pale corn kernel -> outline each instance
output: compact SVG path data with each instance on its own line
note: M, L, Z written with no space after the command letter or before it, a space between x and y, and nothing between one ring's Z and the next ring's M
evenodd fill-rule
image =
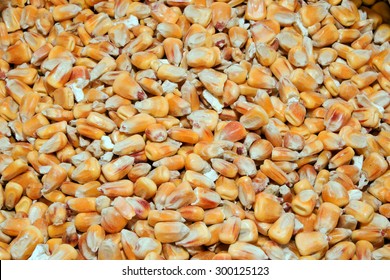
M126 225L127 224L127 220L113 207L106 207L108 208L104 208L101 212L101 225L104 230L109 233L117 233L121 231Z
M67 177L67 173L65 169L59 165L55 165L53 166L52 166L49 172L45 176L45 180L43 180L42 194L43 193L48 193L53 191L59 188L64 181L65 181Z
M86 0L53 0L46 6L43 0L12 0L11 6L3 7L0 28L0 169L3 185L0 189L0 259L91 259L388 259L389 255L388 237L389 171L389 89L390 71L388 66L389 6L384 1L365 0L316 2L310 1L302 5L296 1L241 0L209 2L203 0L187 1L146 2Z
M33 226L29 226L24 229L13 242L10 248L10 253L13 259L25 260L29 258L37 245L43 242L43 236L39 229Z
M322 196L324 200L324 201L332 203L340 207L342 207L348 204L349 200L348 194L346 190L340 183L332 181L330 181L324 185L322 191Z
M365 228L367 229L362 229L354 230L351 235L352 241L356 242L359 241L364 240L374 244L377 243L382 243L384 239L383 232L384 231L378 228Z
M263 260L268 259L267 255L264 252L260 247L253 245L249 243L239 241L229 246L228 252L232 257L232 259L241 260Z
M211 238L211 234L206 226L203 222L195 222L189 226L189 232L185 238L178 242L176 242L176 245L182 246L186 248L186 247L197 246L201 246L207 243Z
M327 233L333 230L337 225L341 213L341 209L335 205L331 203L326 202L321 205L317 214L317 218L316 222L314 226L315 229L326 234Z
M325 259L330 260L347 260L351 259L354 255L356 250L356 246L353 242L347 241L343 241L338 243L327 251L325 255Z
M290 213L286 213L281 215L277 221L271 226L268 232L268 235L271 239L279 244L285 245L289 242L293 234L294 226L294 214Z

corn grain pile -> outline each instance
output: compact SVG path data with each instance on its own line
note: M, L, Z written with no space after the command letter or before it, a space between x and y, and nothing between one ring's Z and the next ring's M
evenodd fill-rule
M2 0L0 6L0 259L168 259L228 260L236 259L390 259L390 8L387 1L355 0L302 1L298 0L173 0L140 2L128 0Z

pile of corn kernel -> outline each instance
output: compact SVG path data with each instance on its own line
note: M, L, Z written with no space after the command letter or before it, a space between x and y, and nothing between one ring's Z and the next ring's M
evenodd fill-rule
M364 0L220 0L149 0L142 2L126 0L7 0L0 4L0 259L79 259L218 260L241 259L390 259L390 9L388 1Z

